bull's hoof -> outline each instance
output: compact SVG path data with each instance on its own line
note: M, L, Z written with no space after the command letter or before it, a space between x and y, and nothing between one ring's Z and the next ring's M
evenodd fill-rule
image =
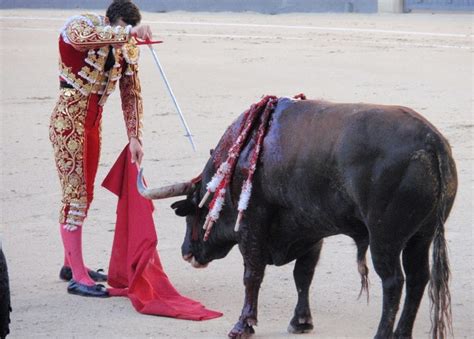
M252 326L246 323L245 324L240 321L239 321L229 333L228 336L229 338L238 339L242 339L251 337L255 332L255 331Z
M312 322L312 318L310 317L302 317L296 318L296 317L291 320L291 321L287 329L289 333L296 334L308 333L312 331L314 327Z
M374 339L394 339L394 335L393 333L387 334L381 334L377 333L374 337Z
M397 331L394 334L393 338L396 339L411 339L413 338L411 334L405 333L401 333Z

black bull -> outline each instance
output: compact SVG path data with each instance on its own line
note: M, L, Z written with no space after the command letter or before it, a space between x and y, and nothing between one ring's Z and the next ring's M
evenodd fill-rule
M308 292L325 237L342 233L354 239L358 250L357 258L363 284L367 276L366 251L370 247L374 269L383 282L383 308L376 338L411 337L414 322L426 285L430 280L430 295L432 303L432 334L434 338L444 338L451 327L450 298L448 286L449 268L444 235L444 223L451 209L457 189L456 171L449 144L436 128L414 111L405 107L364 104L338 104L321 101L280 99L272 118L264 141L262 153L254 179L251 199L239 232L234 232L238 198L249 162L249 154L252 144L246 145L238 161L230 190L226 194L225 205L208 241L203 241L203 225L209 206L197 207L206 190L205 184L210 181L218 165L225 157L240 128L242 116L229 127L202 172L202 182L187 190L187 199L172 204L177 215L186 216L187 230L182 249L183 257L198 267L225 256L237 243L244 259L245 302L240 318L228 336L241 337L254 332L253 327L257 322L257 300L266 265L283 265L295 260L294 275L298 300L289 328L290 333L309 332L313 327L308 298ZM406 295L402 313L395 330L394 325L405 279ZM431 272L429 265L429 249L433 242L433 254ZM144 194L150 198L162 198L166 196L150 196L149 190Z

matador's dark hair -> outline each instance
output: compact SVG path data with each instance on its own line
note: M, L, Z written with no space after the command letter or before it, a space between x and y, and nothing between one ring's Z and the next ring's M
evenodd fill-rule
M136 26L141 20L141 16L139 8L130 0L114 0L109 6L106 12L106 15L112 25L116 23L120 18L127 24L132 26Z

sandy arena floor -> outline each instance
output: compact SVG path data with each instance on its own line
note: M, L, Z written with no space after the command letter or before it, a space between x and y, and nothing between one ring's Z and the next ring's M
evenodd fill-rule
M440 129L452 144L460 181L457 199L446 227L452 271L451 287L455 338L473 338L473 191L473 73L472 16L461 14L361 15L317 14L264 15L237 14L144 13L156 36L165 41L157 50L181 106L195 135L199 150L195 155L184 136L179 121L149 52L142 49L141 76L145 106L145 165L148 182L152 185L167 184L197 175L220 136L233 119L264 94L288 96L303 92L310 98L323 98L334 101L397 104L411 107L424 115ZM1 102L1 232L10 272L13 308L10 338L87 337L224 338L239 316L243 299L242 258L235 248L227 258L213 263L206 270L196 270L181 259L180 248L184 232L184 220L176 217L168 207L174 200L158 201L155 217L161 257L167 272L180 292L224 313L222 318L205 322L193 322L138 314L125 297L97 300L67 295L65 283L58 280L57 274L62 263L62 252L57 223L59 188L48 137L49 117L57 96L57 37L64 20L76 12L28 10L0 11ZM355 262L356 249L349 238L337 236L327 239L311 290L312 311L315 322L315 331L300 338L371 337L375 332L381 309L381 288L379 279L370 265L371 304L357 298L360 284ZM114 94L106 105L103 124L103 151L97 180L96 198L84 229L86 261L91 268L107 267L113 238L116 198L99 185L127 141L118 94ZM259 306L259 324L255 338L289 338L286 329L296 302L291 264L283 267L269 267L261 291ZM428 298L426 293L414 329L414 338L427 338L430 327Z

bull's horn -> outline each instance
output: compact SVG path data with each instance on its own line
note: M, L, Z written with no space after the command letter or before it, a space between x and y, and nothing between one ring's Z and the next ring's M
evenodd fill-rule
M141 168L139 173L137 177L137 188L140 194L144 197L151 200L158 199L163 199L171 197L186 195L192 192L195 188L195 184L190 181L167 186L163 187L150 189L146 188L143 179L143 168Z

